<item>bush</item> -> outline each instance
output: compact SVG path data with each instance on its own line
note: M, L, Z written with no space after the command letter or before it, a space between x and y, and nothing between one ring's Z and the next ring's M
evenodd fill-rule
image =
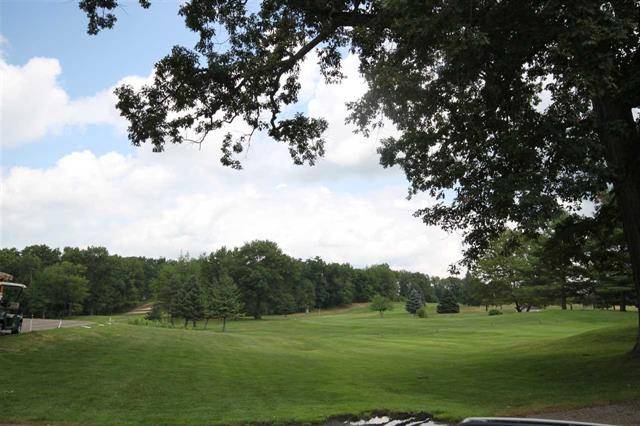
M149 320L142 317L138 317L132 319L128 321L128 324L140 326L156 327L165 328L182 328L182 327L171 323L170 321L162 320Z
M416 311L417 316L420 318L426 318L427 316L426 306L425 308L424 306L420 308Z
M455 298L454 294L450 291L446 290L442 296L437 306L437 312L440 314L459 313L460 309Z
M498 315L502 315L503 313L503 312L497 309L492 309L488 311L488 315L491 316Z

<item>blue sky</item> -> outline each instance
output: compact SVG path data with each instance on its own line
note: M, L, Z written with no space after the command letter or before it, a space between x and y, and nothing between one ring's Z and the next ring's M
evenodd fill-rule
M15 65L23 65L33 57L57 58L63 71L59 84L73 98L89 96L112 85L125 75L148 75L157 60L167 54L172 46L177 44L192 46L196 37L186 29L177 13L179 6L177 2L167 1L154 2L153 7L147 10L142 9L135 1L125 1L117 11L118 21L115 30L102 32L95 36L86 34L87 18L79 8L76 1L64 0L42 1L2 0L1 34L7 41L2 50L5 61ZM103 154L112 150L124 153L130 152L133 148L120 136L106 126L92 125L81 128L68 128L60 133L48 135L44 141L47 149L42 149L42 145L26 145L4 152L2 162L4 167L13 165L50 166L63 154L72 150L89 149L98 154Z
M325 86L312 55L302 68L301 79L303 86L298 109L328 119L327 155L315 168L293 166L285 148L258 134L243 162L245 169L239 172L222 167L218 162L221 134L210 136L200 151L193 146L170 146L164 154L153 154L148 146L133 148L126 138L126 122L116 113L112 88L122 80L140 86L151 74L154 63L168 53L172 45L194 46L195 35L186 30L178 14L178 1L154 1L150 10L141 9L136 1L123 1L115 28L93 36L86 35L86 19L75 1L1 1L2 131L2 220L0 232L2 247L46 243L56 247L102 245L119 254L176 257L181 251L195 254L260 238L276 240L287 253L301 258L319 255L331 261L349 262L361 266L385 262L397 267L444 275L448 265L460 258L460 237L423 224L411 214L431 201L426 196L407 201L407 182L399 170L384 170L378 163L376 148L379 138L395 134L391 125L368 141L343 123L347 113L344 103L362 96L367 87L357 71L358 58L347 54L343 67L348 79L339 86Z

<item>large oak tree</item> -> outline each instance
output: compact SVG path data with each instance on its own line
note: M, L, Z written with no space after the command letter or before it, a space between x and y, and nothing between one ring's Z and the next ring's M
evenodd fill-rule
M340 64L345 51L352 50L360 59L360 71L368 83L368 92L350 107L354 127L365 134L380 123L381 116L393 121L401 136L384 140L380 153L383 166L399 166L406 172L412 195L425 190L440 201L415 213L427 223L466 231L467 259L473 259L485 249L488 241L512 221L525 231L536 231L565 204L577 205L584 200L596 201L599 193L614 187L632 260L636 291L640 293L640 123L632 111L640 106L640 3L636 0L595 1L439 0L265 0L254 4L243 0L189 0L179 9L187 27L200 35L195 48L177 47L157 63L154 82L138 91L126 85L117 89L119 111L130 121L129 136L134 145L150 142L158 152L168 143L201 142L211 132L238 118L288 146L295 163L312 163L323 151L322 135L328 124L320 117L281 115L282 109L298 100L300 63L309 52L316 50L324 77L331 82L341 81ZM90 34L114 26L117 0L81 0L80 7L88 14ZM227 135L223 143L222 163L240 168L235 155L243 150L251 133L237 138ZM542 96L549 96L549 106L540 105ZM640 333L634 352L640 355ZM149 0L139 0L143 7L149 7Z

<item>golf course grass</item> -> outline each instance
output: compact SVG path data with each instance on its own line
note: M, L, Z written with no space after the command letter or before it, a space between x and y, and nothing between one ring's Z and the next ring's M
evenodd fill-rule
M0 338L0 421L96 424L191 424L300 423L318 421L331 416L379 411L427 412L444 421L458 420L466 416L516 415L554 408L568 408L640 398L640 362L626 356L633 343L637 325L637 312L550 309L542 312L488 316L483 309L468 309L457 315L437 315L430 304L428 319L410 317L399 304L382 318L362 306L331 312L230 322L224 334L214 322L208 330L189 330L133 325L130 317L118 317L113 325L95 323L89 328L60 329Z

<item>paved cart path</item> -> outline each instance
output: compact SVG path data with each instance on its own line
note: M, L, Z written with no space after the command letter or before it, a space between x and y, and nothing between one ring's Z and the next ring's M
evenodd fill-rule
M22 332L25 333L31 331L39 331L58 328L59 324L61 328L75 327L89 325L90 323L85 321L69 320L63 320L60 324L60 320L46 319L38 319L24 318L22 326ZM31 325L31 320L33 322Z

